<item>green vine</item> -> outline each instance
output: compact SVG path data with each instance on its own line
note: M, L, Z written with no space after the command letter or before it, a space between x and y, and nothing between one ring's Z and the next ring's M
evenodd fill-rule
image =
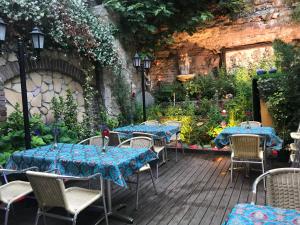
M115 30L112 25L102 19L98 18L91 13L87 7L87 5L84 1L66 0L52 0L44 1L40 0L36 1L28 0L20 0L16 1L6 0L0 0L0 15L11 25L18 26L19 22L32 25L34 24L42 26L46 34L58 45L65 48L74 48L80 53L91 60L100 62L103 66L107 66L111 67L118 72L118 68L121 64L117 51L114 45L114 34Z

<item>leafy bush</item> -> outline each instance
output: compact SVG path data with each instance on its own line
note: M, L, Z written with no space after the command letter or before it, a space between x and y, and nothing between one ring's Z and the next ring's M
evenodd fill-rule
M156 101L159 102L172 102L174 97L174 93L176 93L175 97L176 101L181 101L185 100L186 94L186 90L184 86L185 85L183 85L177 81L176 81L171 84L160 84L158 88L155 90L154 95Z
M258 85L260 93L266 102L273 119L273 121L277 130L286 140L290 140L289 133L292 131L296 130L299 123L300 113L300 81L299 77L300 71L300 48L283 42L279 40L276 40L273 45L276 57L276 65L280 72L276 75L270 75L268 74L259 78Z

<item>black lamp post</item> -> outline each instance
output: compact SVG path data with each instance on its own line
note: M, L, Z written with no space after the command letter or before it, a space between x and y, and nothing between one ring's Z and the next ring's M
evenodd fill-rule
M29 117L28 102L27 97L26 76L25 66L26 64L26 56L23 39L19 37L17 45L17 55L18 59L20 76L21 88L22 99L23 113L24 125L25 141L25 145L26 149L30 149L31 147L31 139L30 130ZM38 27L35 27L31 33L30 33L32 37L33 47L35 49L38 51L38 58L39 56L39 50L44 48L44 35L40 30ZM5 41L6 31L7 24L4 22L2 18L0 18L0 41L3 42Z
M147 73L151 67L151 61L147 56L142 60L138 53L136 53L133 59L133 65L137 70L138 72L140 69L141 73L141 77L142 93L143 114L143 121L145 121L147 120L146 113L145 94L145 73Z

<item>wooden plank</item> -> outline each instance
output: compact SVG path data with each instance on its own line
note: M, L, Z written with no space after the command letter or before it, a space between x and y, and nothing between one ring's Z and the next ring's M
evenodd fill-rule
M196 179L192 182L196 185L195 186L191 191L191 192L185 200L178 204L177 208L178 208L176 212L173 214L173 218L170 220L168 224L178 224L184 216L189 209L191 204L195 201L196 198L203 189L204 189L205 185L209 180L212 176L217 168L216 164L212 159L209 164L209 167L207 167L208 171L204 170L201 176L197 177L194 178Z
M211 224L221 224L225 213L231 198L236 184L238 179L240 179L239 174L233 177L232 185L230 181L227 186L223 196L222 197L219 205L211 222ZM228 175L230 178L230 171L228 171Z
M242 189L242 185L244 181L245 177L244 176L243 171L236 171L240 173L238 174L241 174L238 178L236 183L235 184L234 188L229 204L227 206L226 210L222 219L222 223L224 222L228 215L231 211L232 209L238 202L239 197ZM233 174L236 176L236 173Z
M178 224L183 225L188 225L197 211L198 209L201 205L206 196L209 192L211 187L214 183L220 173L225 165L225 164L227 160L222 160L221 162L222 164L209 176L207 178L204 182L199 185L198 191L194 193L194 194L189 200L190 207L189 208Z
M160 190L158 196L151 196L147 199L143 200L141 200L141 210L138 211L137 214L135 221L135 224L146 224L146 219L147 221L151 220L151 215L155 215L159 213L159 212L158 208L162 207L166 201L169 193L171 193L176 186L196 167L194 166L193 166L195 161L201 160L197 157L192 157L192 160L191 158L187 159L187 160L184 164L181 171L176 172L176 175L166 182L166 180L162 180L162 182L159 182L157 186L158 186L159 190ZM147 219L144 215L142 214L147 215ZM142 211L142 213L139 212Z
M201 180L204 175L210 170L212 165L211 160L205 160L204 162L200 161L199 164L197 161L197 168L195 173L189 178L188 179L187 183L183 186L179 186L177 192L172 195L169 196L170 200L166 205L168 206L163 208L159 215L154 218L153 219L149 225L154 224L167 224L176 214L176 212L180 207L184 201L196 187L195 183L199 180Z
M215 213L218 208L222 198L225 192L227 187L230 183L230 177L228 173L227 172L229 168L230 164L230 160L229 159L227 165L219 176L219 177L223 178L221 184L217 189L212 191L216 192L216 193L208 207L206 207L206 212L202 214L204 214L204 215L199 224L204 224L202 225L211 224L211 221L215 215ZM198 211L201 210L199 207Z
M127 189L122 188L118 187L123 191L117 193L113 193L112 198L113 196L113 204L117 204L121 201L122 202L128 201L129 198L130 200L135 193L135 185L133 184ZM159 182L162 177L166 177L164 175L168 175L168 178L173 176L176 175L176 171L180 170L181 169L175 161L175 157L171 157L173 158L166 164L162 166L160 171L161 173L157 182ZM145 191L145 188L150 190L150 186L153 190L151 179L149 179L149 175L145 173L142 173L140 177L140 188L141 192ZM135 177L132 177L131 180L135 180ZM186 160L188 159L184 159L182 160ZM172 171L170 174L170 170ZM116 198L116 203L115 201Z
M178 191L180 186L181 186L185 185L195 172L198 168L197 164L195 162L190 164L190 168L187 169L182 175L182 179L177 182L176 181L171 184L161 196L165 198L160 198L160 196L158 196L158 202L153 205L154 207L155 205L155 210L152 210L151 215L150 217L150 214L148 219L147 217L147 223L145 219L142 224L147 224L148 222L150 223L155 220L155 216L160 216L162 212L165 208L169 206L169 202L172 198L176 198L176 194ZM199 159L196 160L199 161Z

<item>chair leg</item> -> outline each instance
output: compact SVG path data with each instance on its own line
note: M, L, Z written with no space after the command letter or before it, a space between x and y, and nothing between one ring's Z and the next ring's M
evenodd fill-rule
M75 214L73 218L73 221L72 225L76 225L77 219L77 214Z
M38 209L35 220L35 225L38 225L39 218L40 216L40 212L41 212L39 208Z
M46 217L43 213L42 216L43 214L43 219L44 225L47 225L46 218Z
M5 220L4 225L7 225L8 223L8 219L10 208L10 204L8 204L6 208L5 216Z
M136 188L136 210L138 210L138 206L139 196L138 197L139 191L139 172L137 172Z
M177 152L178 151L178 147L177 144L179 143L176 142L175 155L175 159L177 163L178 159Z
M158 176L159 163L157 161L156 168L156 179L158 179L158 178L159 174Z
M231 183L232 185L233 177L233 161L231 161L231 170L230 168L231 172L230 170L231 174Z
M151 178L155 192L156 195L157 193L157 191L156 186L154 180L153 174L151 168L149 169L151 170L149 170Z
M105 196L102 196L103 202L103 204L105 216L106 225L108 225L108 216L107 212L106 201Z
M265 171L265 167L264 169L265 165L264 167L264 161L262 161L262 172L264 175ZM263 178L264 190L266 189L266 182L265 178Z

